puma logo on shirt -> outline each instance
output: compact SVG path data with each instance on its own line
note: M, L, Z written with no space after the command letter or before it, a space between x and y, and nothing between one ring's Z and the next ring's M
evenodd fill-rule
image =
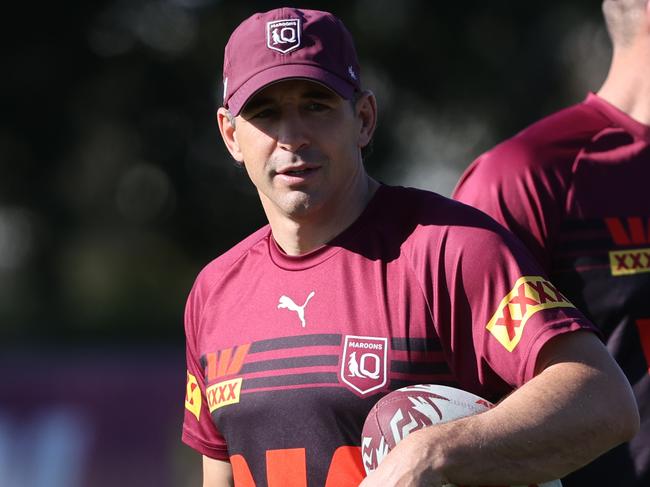
M278 309L284 308L288 309L297 313L300 320L303 328L306 326L305 315L305 308L311 298L315 295L315 291L311 291L302 306L298 306L289 296L283 295L279 298Z

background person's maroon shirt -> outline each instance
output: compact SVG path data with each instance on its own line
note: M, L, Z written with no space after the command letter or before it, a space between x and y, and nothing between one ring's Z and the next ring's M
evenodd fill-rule
M609 349L632 383L642 417L641 431L631 442L613 450L580 471L563 480L565 487L595 485L650 486L650 127L641 124L595 95L590 93L585 101L541 120L478 158L463 175L453 197L483 210L516 234L536 256L559 289L601 329Z

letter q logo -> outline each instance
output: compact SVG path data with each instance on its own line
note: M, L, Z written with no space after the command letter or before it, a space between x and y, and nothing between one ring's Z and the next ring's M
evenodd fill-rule
M387 383L387 375L388 347L387 338L354 336L346 335L339 373L340 381L346 385L356 393L362 396L381 388Z
M300 19L287 19L268 22L266 31L267 43L268 48L279 52L285 54L300 47L301 35L301 28Z

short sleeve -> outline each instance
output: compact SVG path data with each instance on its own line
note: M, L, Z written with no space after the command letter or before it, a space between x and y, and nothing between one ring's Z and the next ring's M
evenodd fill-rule
M206 396L205 376L201 364L197 344L197 331L198 317L200 313L200 302L196 284L188 299L185 312L186 355L187 367L187 379L184 416L182 435L182 441L202 454L212 458L225 461L229 461L228 450L225 440L216 427L211 417Z
M541 268L518 240L488 217L474 209L466 207L465 225L450 225L445 241L445 255L436 290L438 307L435 321L443 346L447 351L450 363L462 386L481 392L517 388L533 377L538 353L546 342L556 335L583 329L595 331L593 326L558 290L548 279Z

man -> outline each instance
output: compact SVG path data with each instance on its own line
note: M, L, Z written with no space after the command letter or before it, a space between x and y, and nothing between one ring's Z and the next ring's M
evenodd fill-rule
M198 276L187 302L186 321L188 377L183 441L203 454L204 486L336 486L441 485L445 480L460 484L526 484L560 477L634 435L639 418L628 383L595 334L591 325L548 281L514 238L477 210L429 192L383 185L369 177L363 166L362 151L370 143L378 117L375 96L361 87L359 65L351 36L339 19L326 12L283 8L250 17L233 32L224 52L224 104L218 111L218 125L226 147L254 183L269 223L208 265ZM508 397L488 413L412 433L364 480L362 455L375 455L374 450L360 451L361 426L372 405L390 390L416 383L445 383L495 400Z
M478 158L462 177L454 194L454 198L482 209L516 234L528 247L560 290L600 328L612 353L633 385L641 416L641 432L631 442L613 450L564 481L565 486L601 485L650 486L650 192L647 185L650 174L650 3L646 0L604 0L603 11L613 45L613 56L608 76L598 94L589 94L584 102L545 118Z

